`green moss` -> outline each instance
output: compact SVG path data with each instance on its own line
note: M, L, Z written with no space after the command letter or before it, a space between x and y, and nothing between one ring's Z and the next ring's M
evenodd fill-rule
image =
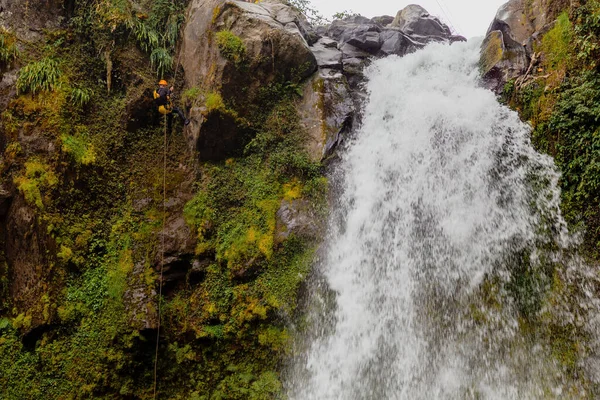
M558 17L554 26L542 39L541 44L538 50L543 52L544 56L544 65L552 71L565 70L569 61L573 58L573 28L567 11L565 11Z
M131 70L145 82L156 81L149 65L152 48L156 48L154 32L161 32L159 46L172 52L172 37L184 4L178 1L153 0L152 12L142 18L132 11L129 1L109 0L95 3L77 2L69 33L51 34L42 53L33 52L24 59L55 59L61 73L51 96L20 95L1 117L10 143L6 148L1 179L15 182L29 203L37 205L36 230L53 245L47 248L49 274L42 275L41 294L31 301L30 308L1 302L0 317L0 390L7 399L34 398L148 398L152 397L155 336L144 325L156 310L158 236L162 226L163 125L125 131L126 109L146 87L130 87L126 77ZM196 255L186 255L175 268L187 268L187 276L165 292L159 353L159 398L192 398L265 399L280 396L280 359L289 349L289 336L280 317L295 312L298 288L308 271L315 246L311 239L291 236L286 240L276 237L276 213L282 201L303 201L322 212L327 184L319 167L303 149L305 140L293 102L298 82L278 82L261 89L261 95L245 115L251 141L241 157L217 163L194 164L183 136L175 132L167 138L167 198L178 198L198 172L197 193L182 212L197 237ZM235 114L235 105L214 93L207 96L197 88L186 93L190 103L205 99L211 111ZM29 135L41 135L59 151L31 158L31 147L17 138ZM106 66L98 51L110 50L117 77L110 94L105 93ZM223 49L236 61L244 58L246 49L230 38ZM33 347L24 347L21 335L41 323ZM0 263L0 294L7 293L6 277L11 273ZM179 215L182 205L169 208L168 221ZM130 300L134 295L142 298L138 305ZM18 329L1 321L15 321ZM134 50L138 45L146 54Z
M14 178L14 182L19 190L24 196L26 201L40 209L44 209L44 203L42 195L42 192L57 186L58 180L50 166L38 160L32 160L25 163L25 173Z
M85 127L79 127L79 131L74 135L63 135L61 138L63 152L72 155L76 163L83 165L88 165L93 164L96 160L96 153L93 144L90 143L89 136Z
M492 32L486 39L482 46L482 55L480 65L480 69L484 75L486 73L491 69L499 62L501 61L504 55L502 36L502 32Z
M224 57L238 65L242 64L245 60L246 51L246 47L244 43L241 38L229 31L225 30L216 33L216 38L218 47L221 53Z

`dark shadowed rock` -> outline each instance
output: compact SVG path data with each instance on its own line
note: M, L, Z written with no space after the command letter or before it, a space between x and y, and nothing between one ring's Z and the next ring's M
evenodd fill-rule
M60 285L49 285L48 282L54 282L60 280L60 276L54 276L54 269L50 263L49 255L55 247L53 242L46 233L46 227L39 223L36 214L36 209L26 203L25 199L20 195L16 195L10 204L6 217L2 220L1 235L4 242L4 250L9 274L8 278L10 298L13 299L13 306L18 310L27 310L27 315L32 317L30 325L24 327L28 330L49 322L52 316L50 310L44 310L44 305L41 299L54 287L60 287Z
M380 49L382 55L391 55L393 54L401 56L415 51L423 45L415 41L407 35L398 30L386 30L381 35L382 45Z

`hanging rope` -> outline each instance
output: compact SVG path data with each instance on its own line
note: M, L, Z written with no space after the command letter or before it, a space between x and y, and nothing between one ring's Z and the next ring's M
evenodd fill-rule
M160 278L159 283L158 306L158 314L157 333L154 368L154 373L153 398L156 399L157 389L157 373L158 357L161 321L161 305L163 281L165 238L166 214L166 180L167 158L167 114L164 117L164 140L163 144L164 148L163 157L163 217L162 226L161 249L161 255Z
M164 118L164 129L163 152L163 217L162 224L161 247L160 278L159 282L158 305L158 311L157 334L155 351L154 370L153 397L156 400L157 390L157 377L158 357L161 325L162 299L163 277L165 253L165 243L166 211L166 184L167 162L167 151L168 147L167 136L168 125L167 120L167 116L165 113ZM178 68L182 52L180 50L177 62L172 86L174 87L176 83Z
M446 17L447 21L454 32L462 35L462 29L460 29L460 26L455 26L452 21L452 20L448 14L449 13L452 14L449 8L445 7L443 7L439 0L435 0L445 17ZM448 12L447 14L446 11L447 8ZM441 0L442 2L443 4L443 0ZM456 28L458 27L459 29Z

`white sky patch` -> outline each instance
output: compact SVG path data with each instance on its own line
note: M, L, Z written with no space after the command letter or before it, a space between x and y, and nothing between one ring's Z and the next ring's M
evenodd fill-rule
M326 17L331 17L334 13L349 10L367 17L372 17L382 15L390 15L395 16L398 11L410 4L418 4L423 7L449 25L455 32L468 38L485 35L487 30L500 6L508 0L428 0L406 1L376 0L311 0L313 6L317 9Z

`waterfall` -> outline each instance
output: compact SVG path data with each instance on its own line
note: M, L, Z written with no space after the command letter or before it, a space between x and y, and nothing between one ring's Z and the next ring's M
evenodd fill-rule
M342 159L332 179L344 188L333 208L327 241L309 292L306 328L298 345L299 352L288 372L286 385L289 398L298 400L325 399L520 399L577 398L578 385L552 353L550 342L526 333L522 316L528 309L538 317L555 312L543 308L552 284L552 271L564 265L560 258L574 242L560 213L559 175L551 158L536 152L530 142L530 128L519 120L518 115L499 103L493 93L480 87L478 70L479 42L434 45L410 55L376 60L366 71L369 99L365 107L363 124L341 154ZM532 283L515 281L515 271L522 267L533 273Z

